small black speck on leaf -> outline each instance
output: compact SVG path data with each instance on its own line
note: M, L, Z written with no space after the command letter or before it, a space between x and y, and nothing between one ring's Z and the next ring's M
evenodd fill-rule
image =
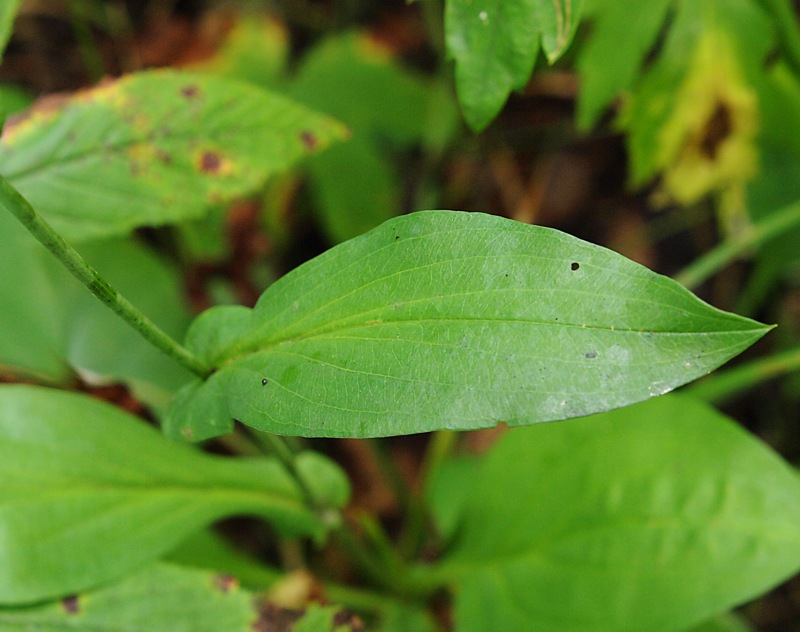
M394 239L397 240L400 238L400 235L395 235Z
M572 271L575 271L579 269L580 268L580 264L576 262L572 262L570 267Z
M266 386L268 384L268 380L267 378L263 378L261 381L262 386Z
M588 359L593 359L597 357L597 353L595 352L588 352L584 354L584 357Z

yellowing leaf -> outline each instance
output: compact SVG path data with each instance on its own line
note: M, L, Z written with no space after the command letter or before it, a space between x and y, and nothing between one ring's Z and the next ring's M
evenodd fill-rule
M721 192L733 187L740 187L755 175L757 167L757 155L754 142L758 127L758 101L754 90L745 81L735 52L726 33L715 28L703 34L694 52L691 68L679 91L675 109L661 131L658 161L664 169L664 189L672 199L683 204L693 203L710 192Z

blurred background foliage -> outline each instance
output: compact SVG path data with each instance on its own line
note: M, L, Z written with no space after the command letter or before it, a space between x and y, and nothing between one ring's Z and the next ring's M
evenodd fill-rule
M12 118L40 96L88 87L102 78L147 68L169 66L232 77L282 93L347 124L349 138L269 182L258 195L215 210L205 218L169 228L143 230L127 241L85 245L87 254L135 299L144 278L157 279L163 319L178 336L192 312L221 302L251 304L271 281L327 247L369 230L391 216L426 208L466 209L558 228L616 250L660 272L674 275L716 245L751 241L764 222L793 209L800 198L800 31L795 7L787 0L589 0L575 2L561 41L550 41L536 32L512 51L510 68L476 68L458 34L496 17L485 12L466 14L460 1L289 0L224 2L208 0L24 0L13 27L0 71L0 118ZM768 240L710 278L694 277L698 293L716 306L781 325L759 353L796 349L800 338L800 225L790 217ZM759 386L726 402L726 410L794 462L800 461L800 380L796 376ZM118 380L112 350L91 350L75 332L66 354L76 374L51 354L62 343L43 340L40 359L30 370L55 382L78 380L97 385ZM793 582L745 610L762 630L790 630L800 611L800 584ZM126 383L144 401L157 408L186 376L155 373L158 358L146 356ZM88 312L99 327L115 327L76 298L50 328ZM383 516L393 509L357 480L357 499ZM494 34L502 42L516 42L520 23L507 19ZM136 270L115 270L118 251L128 248L141 264ZM489 59L498 52L478 34L472 42ZM30 269L51 266L30 253ZM498 86L488 80L507 70L511 74ZM396 441L401 452L415 441L410 438ZM139 380L156 374L159 388Z

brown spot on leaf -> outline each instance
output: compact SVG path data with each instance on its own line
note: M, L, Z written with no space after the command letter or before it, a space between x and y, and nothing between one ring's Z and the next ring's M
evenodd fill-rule
M181 88L181 95L188 99L193 99L199 96L199 88L195 85L188 85Z
M312 133L304 130L301 134L301 139L304 145L309 151L313 151L317 148L318 144L317 138Z
M204 173L211 174L216 174L220 171L222 164L222 160L219 154L213 151L206 151L201 155L200 162L200 168Z
M719 101L705 126L703 136L700 141L699 147L701 154L710 160L714 160L720 147L725 140L733 132L733 124L731 112L727 104Z
M157 149L156 154L157 158L164 164L169 164L172 162L172 158L171 154L161 149Z
M66 613L71 614L75 614L79 612L79 601L78 596L74 595L64 598L62 601L62 605Z
M239 587L239 582L237 578L231 575L221 574L214 577L214 587L220 592L224 594L231 592Z

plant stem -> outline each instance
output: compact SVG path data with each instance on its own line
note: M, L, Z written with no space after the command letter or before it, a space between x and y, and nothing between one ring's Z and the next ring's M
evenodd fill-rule
M691 395L708 402L719 403L744 390L776 377L800 370L800 345L793 348L770 356L765 358L753 361L735 368L717 373L689 387L684 391Z
M153 345L203 379L212 372L202 361L168 335L106 282L35 210L25 198L0 175L0 204L16 217L35 238L43 245L84 285L98 298Z
M673 278L689 289L695 288L721 269L751 249L761 245L800 223L800 203L795 203L774 212L765 219L754 225L739 237L733 240L723 242L689 265Z

